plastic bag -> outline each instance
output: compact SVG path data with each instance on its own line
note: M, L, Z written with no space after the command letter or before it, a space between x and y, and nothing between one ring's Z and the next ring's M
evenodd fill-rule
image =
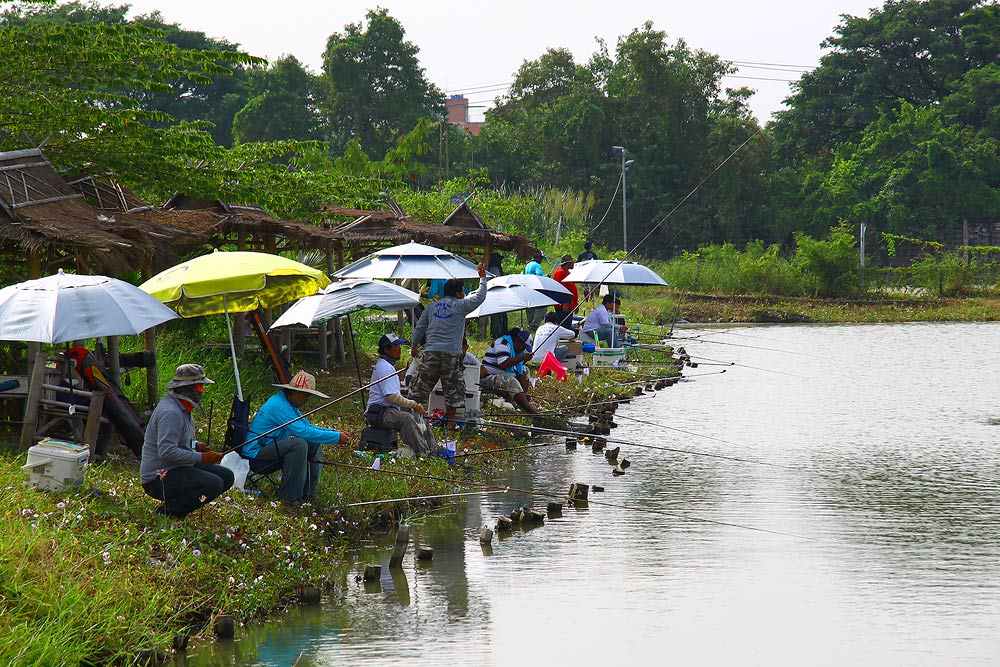
M226 454L221 461L221 465L228 468L233 471L235 478L233 487L243 490L250 469L248 460L243 458L234 451Z

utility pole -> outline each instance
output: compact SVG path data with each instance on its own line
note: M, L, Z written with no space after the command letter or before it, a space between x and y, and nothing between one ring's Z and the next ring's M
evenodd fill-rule
M627 233L627 198L626 175L634 164L634 160L625 160L626 149L622 146L613 146L613 154L617 157L621 157L621 171L623 204L623 247L626 253L628 252Z

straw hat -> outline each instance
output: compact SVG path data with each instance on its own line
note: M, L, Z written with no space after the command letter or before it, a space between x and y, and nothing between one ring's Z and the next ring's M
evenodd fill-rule
M304 371L298 371L291 379L288 384L274 384L275 387L311 394L325 399L331 397L321 392L316 390L316 381L314 376Z

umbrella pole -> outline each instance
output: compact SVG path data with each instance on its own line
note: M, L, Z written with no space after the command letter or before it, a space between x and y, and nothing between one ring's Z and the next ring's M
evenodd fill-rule
M354 335L350 313L346 317L347 320L349 333L352 341L352 349L355 362L359 385L363 383L357 351L356 342ZM363 390L358 393L360 405L362 412L366 409L366 402L365 393Z
M242 402L243 398L241 383L234 342L234 338L228 308L226 297L223 296L225 315L230 346L235 376L238 399Z

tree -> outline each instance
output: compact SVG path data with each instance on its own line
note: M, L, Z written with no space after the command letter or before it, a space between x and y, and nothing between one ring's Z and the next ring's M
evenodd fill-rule
M904 102L917 107L939 104L963 86L963 80L969 73L996 63L1000 50L1000 9L988 0L888 0L880 10L872 10L867 18L842 16L842 22L821 46L831 50L821 59L820 66L793 85L794 93L787 101L789 109L780 113L773 129L784 159L794 159L833 150L838 143L857 141L866 127Z
M308 73L298 60L290 55L275 62L269 69L255 73L251 85L254 95L236 115L233 122L233 135L238 142L279 140L284 139L314 140L321 138L320 121L317 105L317 84L314 76Z
M245 86L248 79L247 62L232 60L227 54L236 53L239 46L224 40L209 38L202 32L184 30L178 25L164 22L159 12L127 20L128 5L101 7L93 3L70 2L62 5L28 4L4 11L0 18L0 27L16 27L53 29L61 24L87 26L141 24L149 28L148 37L161 40L182 50L221 54L215 61L213 71L204 71L205 76L196 79L184 76L165 77L163 89L137 88L120 91L145 110L166 113L174 122L209 123L205 128L219 145L231 145L233 119L236 112L246 104L248 96Z
M383 8L366 13L367 25L348 24L344 32L330 35L323 58L323 75L327 90L322 106L331 135L330 142L337 149L344 148L353 137L359 138L364 151L370 155L382 155L391 148L399 137L413 129L421 118L441 119L444 115L443 94L426 79L417 59L418 48L404 39L405 33L401 24Z

